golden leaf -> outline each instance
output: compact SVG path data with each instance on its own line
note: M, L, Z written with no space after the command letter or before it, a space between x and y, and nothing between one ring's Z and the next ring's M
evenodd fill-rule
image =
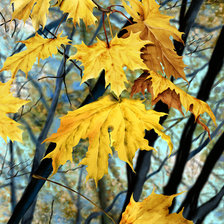
M182 33L178 31L175 27L170 25L169 20L173 17L164 15L159 12L159 5L153 0L143 0L140 2L137 0L129 0L131 7L126 4L124 0L122 0L124 6L126 10L132 17L136 23L124 28L129 32L122 37L128 37L131 31L135 33L141 31L140 38L143 40L148 40L153 43L148 45L143 49L143 52L142 58L144 59L144 63L148 66L149 69L156 72L160 71L163 72L163 66L165 74L169 77L173 76L176 78L180 77L186 80L184 70L185 65L182 60L182 57L177 55L174 50L174 46L170 38L172 36L176 40L180 42L184 42L181 38Z
M105 76L106 86L111 84L111 89L118 97L125 88L124 82L127 82L126 76L122 68L125 66L131 70L142 69L147 69L147 68L140 56L141 53L140 50L146 44L150 41L144 41L140 40L138 33L134 34L130 34L128 38L124 39L116 37L113 38L110 43L110 47L108 48L106 43L98 39L97 43L91 46L87 46L83 43L80 45L74 45L77 49L77 53L73 56L70 57L70 59L76 59L81 61L84 68L84 75L82 78L82 83L89 79L93 78L97 78L102 70L105 69Z
M11 70L12 76L12 78L14 78L19 69L25 72L27 77L29 71L30 71L37 58L38 58L38 63L40 59L45 59L52 55L57 53L57 48L61 46L61 44L65 44L63 45L69 44L70 40L65 37L59 37L62 35L60 34L56 37L58 38L52 39L45 39L41 37L37 32L35 36L24 41L18 41L25 44L27 48L27 50L21 52L13 55L13 56L7 58L4 64L2 69L0 71L1 72L5 70Z
M168 144L172 151L172 144L169 136L165 135L162 131L163 127L159 123L160 117L166 115L165 113L161 113L151 110L146 111L144 106L140 100L127 99L123 99L119 102L110 96L106 96L97 101L89 104L74 111L70 112L65 116L61 118L61 124L57 132L45 140L46 141L53 142L57 144L55 149L44 158L52 158L53 174L55 174L59 166L65 164L67 160L72 161L72 154L73 148L79 143L80 139L84 139L88 138L89 146L86 156L80 163L86 165L88 173L87 180L92 177L95 181L96 185L98 180L102 178L108 171L108 158L109 154L112 154L111 145L118 153L118 157L129 164L133 169L132 160L135 154L138 149L151 150L153 149L144 138L145 134L145 129L148 130L154 129L156 133L162 137ZM110 133L107 132L109 128Z
M5 140L3 141L7 142L7 137L8 137L13 141L17 141L22 142L22 130L17 127L17 126L21 125L20 124L8 117L6 114L10 113L14 113L18 112L18 109L22 106L29 102L30 101L20 99L13 96L10 90L12 82L12 80L10 80L6 83L1 83L0 81L0 136Z
M50 0L11 0L11 4L14 3L14 6L15 10L12 15L12 20L16 18L24 21L24 24L31 14L32 22L34 29L37 30L39 29L39 25L42 25L43 29L45 27L47 18L46 17L48 13L48 10L50 6ZM32 9L32 14L31 12Z
M133 94L141 91L144 95L144 90L147 89L151 93L152 97L152 105L156 104L160 100L167 104L169 108L172 107L179 110L184 116L181 105L188 111L192 112L194 114L196 122L200 124L208 133L210 138L210 133L208 128L200 119L200 115L206 112L211 118L216 125L216 120L214 115L211 109L208 104L188 94L184 91L173 84L171 81L152 71L149 73L143 73L135 82L132 88L131 96Z
M60 1L59 6L60 4L60 8L63 12L68 13L68 18L72 18L73 20L74 25L76 25L77 22L79 26L80 19L82 19L86 25L91 25L96 23L97 19L93 14L92 12L94 7L96 7L96 5L90 0L62 0L64 1Z
M180 194L176 194L169 196L164 195L160 194L156 194L155 195L154 190L151 195L150 195L145 199L141 202L135 202L132 195L128 205L122 215L122 218L119 224L175 224L193 224L193 222L188 220L183 217L182 212L169 214L169 208L171 205L174 197L175 197Z

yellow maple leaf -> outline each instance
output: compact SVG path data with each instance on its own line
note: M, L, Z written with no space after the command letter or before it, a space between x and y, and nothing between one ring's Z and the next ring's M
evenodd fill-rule
M151 195L150 195L141 202L135 202L132 195L128 205L122 215L122 218L119 224L193 224L193 222L188 220L183 217L182 212L169 214L169 208L171 205L174 197L175 197L180 194L176 194L169 196L164 195L160 194L156 194L155 195L154 190Z
M141 91L144 95L144 90L147 89L151 93L152 97L151 102L152 100L152 105L156 104L160 100L167 104L170 107L177 109L184 115L182 110L181 105L188 111L192 112L194 114L196 122L200 124L208 133L210 138L210 133L208 128L200 119L200 115L206 112L211 118L216 125L216 120L214 115L211 109L208 104L188 94L184 91L176 86L171 81L152 71L149 73L143 73L135 82L133 86L131 95Z
M29 102L30 101L20 99L13 96L10 90L12 82L12 80L7 81L9 82L3 83L0 82L0 135L7 143L7 137L8 137L13 141L17 141L22 142L22 130L18 128L20 124L8 117L6 114L10 113L14 113L18 112L18 109L22 106Z
M160 117L166 115L165 113L161 113L151 110L146 111L145 107L140 100L126 99L122 99L120 102L108 95L97 101L80 108L74 111L70 112L65 116L61 118L61 124L57 132L45 140L46 141L54 142L57 144L55 149L44 158L52 158L53 174L55 174L59 166L65 164L67 160L72 161L72 154L73 148L79 143L80 139L84 139L88 138L89 146L86 156L80 163L81 164L87 165L88 174L87 179L92 178L94 179L97 186L97 181L103 177L108 171L108 158L109 154L112 154L111 145L118 153L118 157L129 164L133 169L132 160L135 154L138 149L151 150L153 149L144 138L145 134L145 129L148 130L154 129L156 133L162 137L168 144L172 151L172 144L169 136L165 135L162 131L163 127L159 123ZM110 129L110 134L108 133L108 129Z
M45 27L47 18L48 10L50 6L50 0L11 0L11 4L14 3L14 7L15 9L12 15L12 20L16 18L24 21L24 24L29 17L31 14L32 22L33 26L35 30L38 30L39 29L39 25L42 25L43 29ZM31 12L32 9L32 14Z
M132 17L136 23L124 28L129 32L122 37L127 37L132 32L137 32L141 31L140 38L143 40L148 40L153 43L148 45L143 50L142 58L149 69L156 72L160 71L163 72L163 66L165 74L169 77L173 76L176 78L180 77L186 80L184 70L185 65L182 60L182 57L177 55L174 50L174 46L170 38L172 36L176 40L180 42L184 42L181 38L182 33L180 32L174 27L170 25L169 20L173 17L164 15L159 12L159 5L153 0L142 0L142 3L138 0L129 0L131 7L126 4L124 0L122 0L124 6L126 10Z
M89 79L93 78L97 78L102 70L105 69L105 76L106 86L111 84L111 89L118 97L125 88L124 82L127 82L126 76L122 68L125 66L131 70L142 69L147 69L147 66L143 62L143 61L140 57L140 49L144 47L144 45L149 43L149 41L142 41L139 37L139 33L135 34L131 34L128 38L124 39L115 37L111 40L109 48L107 46L106 42L97 39L97 43L91 46L87 46L83 43L80 45L74 45L77 49L77 53L69 58L72 59L76 59L81 61L84 68L84 75L82 78L82 83Z
M93 14L92 12L94 7L96 7L92 0L60 0L60 2L58 4L63 12L68 13L68 18L72 18L73 20L74 25L76 25L77 22L79 26L80 20L81 19L82 19L86 25L91 25L96 23L97 19Z
M37 58L38 58L38 63L40 59L45 59L57 53L57 48L61 46L61 44L65 44L63 45L69 44L70 40L65 37L61 37L60 38L61 34L58 34L57 38L53 39L45 39L41 37L37 32L35 36L24 41L18 41L25 44L27 48L27 50L21 52L13 55L13 56L7 58L4 64L2 69L0 71L1 72L5 70L11 70L12 76L12 78L14 78L19 69L25 72L27 77L29 71L30 71Z

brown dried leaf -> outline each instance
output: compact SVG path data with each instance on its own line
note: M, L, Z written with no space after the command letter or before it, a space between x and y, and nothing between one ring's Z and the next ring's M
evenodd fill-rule
M210 138L210 133L208 127L199 119L201 119L200 115L206 112L211 118L216 125L215 117L211 109L208 104L188 94L184 91L176 86L169 80L154 72L150 70L150 74L146 72L141 75L137 80L136 79L132 88L131 96L138 92L142 92L144 96L145 88L151 93L152 97L151 101L152 105L156 104L160 100L168 105L169 108L172 107L179 110L184 116L181 105L188 111L192 112L195 117L195 121L203 127L208 133Z
M163 68L165 73L168 77L172 76L176 78L182 78L187 81L185 76L184 69L186 66L183 62L181 56L178 56L174 49L173 41L169 38L172 36L176 41L183 42L181 38L182 33L178 31L175 27L170 25L169 20L173 17L161 14L159 10L159 5L153 0L142 0L141 4L138 0L129 0L131 7L129 6L123 0L123 4L128 13L131 15L136 23L124 28L128 31L123 37L125 38L129 36L131 31L135 33L141 31L140 38L143 40L148 40L154 43L153 44L149 44L142 50L143 54L142 57L145 63L150 70L163 72Z

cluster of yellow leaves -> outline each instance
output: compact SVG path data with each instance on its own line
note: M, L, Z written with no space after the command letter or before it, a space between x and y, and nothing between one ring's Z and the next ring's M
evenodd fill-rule
M11 0L11 4L14 3L14 9L15 9L12 15L12 20L16 18L24 21L24 24L28 18L30 15L32 19L32 23L35 30L38 30L40 24L44 28L46 24L47 16L50 5L50 0ZM31 11L32 9L32 13Z
M13 141L17 141L22 142L22 130L18 128L19 125L20 124L8 117L6 114L19 112L18 111L18 109L22 106L29 102L30 101L20 99L13 96L10 90L12 82L12 80L10 80L6 83L1 83L0 81L0 135L7 143L7 137L8 137Z
M132 90L132 95L139 90L144 93L145 87L152 95L152 105L161 100L169 106L177 109L183 114L181 104L187 110L193 113L197 122L202 125L209 133L208 127L199 120L202 113L207 112L215 123L215 117L207 104L189 95L155 72L165 72L166 76L185 79L184 69L185 65L182 61L182 57L178 56L174 50L174 46L170 37L178 41L183 42L181 38L182 33L170 25L169 21L172 17L160 13L158 4L153 0L122 0L123 6L132 17L135 23L125 28L128 32L121 38L115 37L108 43L99 40L91 46L87 46L83 43L75 46L78 52L69 58L81 61L84 68L84 74L82 82L92 78L97 78L102 70L105 70L106 87L110 84L111 90L119 97L125 88L126 76L123 69L126 67L131 70L142 69L151 71L150 75L146 73L136 80ZM166 141L172 150L172 145L170 138L161 131L162 127L159 123L159 117L166 115L152 110L146 111L141 101L128 99L115 100L109 95L95 102L69 113L61 119L61 125L58 131L46 140L57 143L55 150L48 154L45 158L52 158L54 172L55 174L59 166L72 159L72 148L77 145L81 139L89 139L89 147L86 156L80 163L87 165L88 178L93 178L97 182L107 171L109 154L112 154L111 146L117 151L119 158L128 163L132 168L132 160L137 149L149 150L153 149L144 138L145 130L153 129ZM58 47L69 44L69 40L59 34L55 39L46 39L37 34L33 38L20 42L26 44L27 50L7 58L0 72L6 70L11 70L13 79L19 69L28 74L36 60L45 59L57 52ZM11 0L15 7L12 19L17 18L26 21L31 15L33 25L36 31L41 24L44 28L47 16L50 5L49 0ZM96 5L90 0L58 0L55 6L59 6L62 11L68 14L68 18L72 18L75 26L82 18L86 25L95 24L96 18L92 12Z
M135 202L132 196L128 205L122 215L122 218L119 224L175 224L193 224L193 222L186 219L182 216L182 212L169 214L169 208L171 205L174 197L175 197L180 194L176 194L169 196L155 194L153 190L152 194L141 202Z
M44 158L52 158L53 170L53 174L57 172L58 167L63 164L68 160L72 161L72 155L73 147L77 145L81 139L87 139L88 137L89 145L88 151L85 158L79 163L87 166L88 175L86 179L93 178L97 184L98 180L102 178L104 174L108 172L108 158L109 154L112 154L111 145L117 151L120 159L128 163L133 169L132 160L137 149L148 150L154 149L148 145L148 141L144 138L145 134L145 130L150 130L152 129L168 143L170 150L172 150L172 144L169 136L165 135L162 131L163 127L159 123L160 117L166 115L165 113L160 113L153 110L146 110L145 107L140 100L125 99L118 101L108 95L99 100L69 113L65 116L61 118L61 124L57 132L45 140L46 141L54 142L57 144L55 149ZM109 129L111 133L107 133Z
M184 91L176 86L171 81L152 71L149 73L143 73L135 82L132 88L131 95L141 91L143 95L146 88L152 95L151 101L153 106L155 104L160 100L167 104L169 108L170 107L177 109L184 115L182 110L181 105L185 108L185 110L193 113L195 117L196 122L202 125L203 128L207 131L210 137L210 133L208 128L200 119L200 115L206 112L211 118L216 125L216 120L214 115L211 109L208 104L188 94Z
M40 25L44 28L46 24L47 16L49 10L50 4L50 0L11 0L11 3L14 3L14 7L15 9L12 15L12 20L16 18L24 21L24 24L29 17L30 16L31 17L33 26L35 30L38 30ZM68 13L68 18L73 18L74 25L79 24L79 20L82 19L86 25L90 25L95 24L96 20L96 17L92 14L93 8L97 6L90 0L59 0L57 4L54 6L60 6L60 8L63 12Z
M131 7L127 5L125 1L122 0L124 6L127 12L129 13L136 23L124 28L129 32L122 37L128 37L131 32L141 32L140 37L143 40L147 40L153 42L147 45L143 50L142 58L144 59L144 63L148 66L149 69L156 72L160 71L163 72L162 65L164 68L164 72L168 77L173 76L176 78L180 77L186 80L184 70L185 65L182 60L182 57L178 56L174 50L174 46L170 38L171 35L176 41L183 42L181 38L182 33L180 32L174 27L170 25L169 21L172 17L164 15L159 12L159 5L153 0L142 0L141 2L138 0L129 0Z
M81 61L84 68L84 75L82 78L82 83L89 79L93 78L97 78L102 70L105 69L105 76L106 86L111 84L111 89L118 97L125 88L124 82L128 82L127 81L123 68L125 66L131 70L142 69L147 69L147 66L143 62L140 56L141 52L139 51L147 44L151 42L147 41L141 41L139 37L139 33L133 34L131 33L129 37L125 39L114 37L109 44L108 48L107 43L97 39L97 43L91 46L87 46L83 43L80 45L74 45L77 49L77 53L69 58L72 59L76 59Z
M19 69L25 72L27 77L29 71L30 71L37 58L38 58L38 63L40 59L45 59L57 53L57 48L58 48L62 45L60 44L68 45L70 40L65 37L61 37L61 34L58 35L57 38L51 39L45 39L41 37L37 32L35 36L24 41L18 41L25 44L27 48L28 49L24 51L7 58L4 64L2 69L0 71L1 72L5 70L11 70L12 76L12 78L14 78Z

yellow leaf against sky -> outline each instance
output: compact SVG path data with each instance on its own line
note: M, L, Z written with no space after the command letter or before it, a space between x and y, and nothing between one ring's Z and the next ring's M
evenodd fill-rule
M184 70L185 65L182 60L182 57L178 56L174 50L174 46L170 38L172 36L176 40L180 42L184 42L181 38L182 33L178 31L175 27L170 25L169 20L173 17L161 14L159 10L159 5L153 0L142 0L142 3L138 0L129 0L131 7L127 5L125 1L122 0L124 6L126 10L133 18L136 23L124 28L129 32L122 37L127 37L131 31L135 33L141 31L140 38L143 40L149 40L154 44L150 44L145 48L143 49L143 53L142 57L145 63L149 69L156 72L160 71L163 72L163 66L165 74L169 77L173 76L176 78L180 77L186 80Z
M122 218L119 224L193 224L193 222L188 220L183 217L182 212L169 214L169 208L171 205L174 198L175 197L179 195L180 194L176 194L169 196L164 195L160 194L157 194L153 191L151 195L150 195L145 199L141 202L135 202L132 196L128 205L122 215Z
M22 142L22 130L18 128L20 124L8 117L6 114L10 113L14 113L18 112L19 108L29 102L30 101L20 99L13 96L10 90L12 82L12 80L10 80L6 83L1 83L0 81L0 136L5 140L3 141L7 142L7 137L8 137L13 141L17 141Z
M74 45L77 49L77 53L69 58L81 61L84 68L84 75L82 78L82 83L89 79L93 78L97 78L102 70L105 69L105 76L106 86L111 84L111 89L118 97L125 88L124 82L127 82L126 76L123 69L124 66L131 70L142 69L147 69L147 66L143 62L140 56L140 49L150 42L148 41L142 41L139 37L139 33L135 33L137 34L132 34L126 39L115 37L110 41L110 46L108 49L106 42L97 39L97 43L91 46L87 46L83 43L80 45Z
M43 29L45 27L47 18L48 10L50 6L50 0L11 0L11 4L14 3L14 7L15 9L12 15L12 20L16 18L24 21L24 24L29 17L31 14L32 22L33 26L35 30L38 30L39 29L39 25L42 25ZM32 9L32 14L31 12Z
M68 114L61 118L61 124L57 132L45 140L46 141L53 142L57 144L55 149L44 158L52 158L53 174L55 174L59 166L65 164L68 160L72 161L72 154L73 148L79 143L80 139L88 139L89 143L88 151L85 158L79 163L86 165L88 174L87 179L93 178L97 184L98 180L102 178L108 171L108 158L109 154L112 154L111 145L118 153L118 157L129 164L133 169L132 160L135 154L138 149L151 150L153 149L144 138L145 134L145 129L148 130L154 129L157 134L168 143L170 150L172 150L172 144L169 136L165 135L162 131L163 127L159 123L160 117L166 115L165 113L160 113L153 110L146 110L145 107L140 100L127 99L121 99L120 102L108 95L95 102L89 104L74 111L68 113ZM108 129L110 129L110 134L108 133Z
M188 94L184 91L176 86L171 81L152 71L149 73L143 73L135 82L133 86L131 95L140 91L144 94L145 88L151 93L152 97L152 105L156 104L160 100L167 104L169 108L170 107L177 109L184 115L182 110L181 105L185 108L185 110L193 113L195 117L196 122L200 124L207 131L210 137L210 133L208 128L200 119L200 115L206 112L211 118L216 125L216 120L214 115L211 109L208 104Z
M13 79L18 71L19 70L21 70L26 73L26 77L27 76L33 65L36 61L37 57L39 62L40 59L45 59L57 53L57 48L59 48L62 44L66 45L67 43L68 45L70 40L65 37L61 37L61 34L58 34L57 38L53 39L45 39L41 37L37 32L36 35L24 41L18 41L25 44L27 48L27 50L21 52L13 55L13 56L7 58L5 62L4 63L3 67L0 71L1 72L5 70L11 70L12 76Z
M60 7L60 8L63 12L68 13L68 18L72 18L73 20L74 25L76 25L77 22L79 26L80 20L81 19L82 19L86 25L91 25L96 23L97 19L93 14L92 12L94 7L96 7L96 5L91 1L93 0L61 0Z

